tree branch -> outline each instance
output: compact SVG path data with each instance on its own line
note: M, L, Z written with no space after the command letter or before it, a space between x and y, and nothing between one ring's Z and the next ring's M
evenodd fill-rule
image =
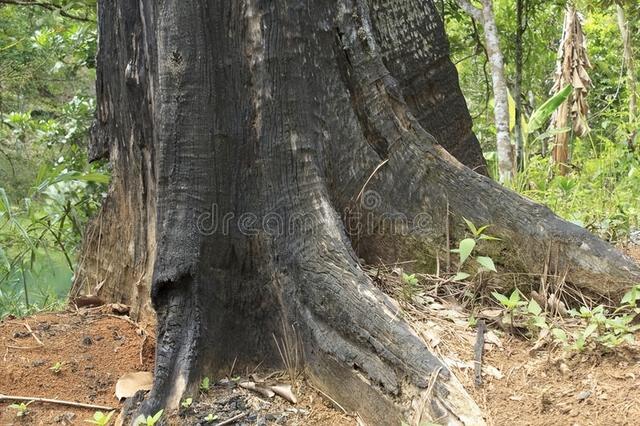
M62 6L51 3L38 2L34 1L26 0L0 0L0 4L6 4L22 6L35 6L43 8L50 11L57 11L61 16L72 19L84 22L88 22L95 23L96 21L88 18L74 15L67 12L62 8Z
M478 8L472 5L469 1L470 0L456 0L457 4L468 14L473 18L478 21L483 22L482 15L482 11Z

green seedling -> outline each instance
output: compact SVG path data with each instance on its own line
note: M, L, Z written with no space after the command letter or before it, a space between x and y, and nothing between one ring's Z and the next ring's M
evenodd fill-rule
M60 362L56 362L50 369L52 371L56 374L58 374L61 372L63 365L64 364Z
M147 426L153 426L158 422L162 415L164 410L160 409L154 416L146 416L146 417L142 414L137 417L134 422L134 426L138 426L142 425Z
M514 316L516 309L527 304L527 303L521 300L521 295L518 289L514 289L510 296L508 297L497 292L492 292L492 294L497 301L506 309L507 313L504 320L508 320L511 324L511 327L514 328Z
M207 393L210 389L210 381L209 377L204 377L201 382L199 386L200 391L204 392L202 393Z
M188 397L181 402L181 406L184 408L188 408L192 405L193 399L194 398Z
M204 419L207 423L211 423L218 419L218 416L211 413L204 418Z
M110 421L115 411L111 411L105 414L104 412L100 411L96 411L93 415L92 419L86 420L85 421L85 422L101 426L106 426Z
M30 401L26 403L26 404L22 402L18 404L19 403L10 404L9 408L16 410L16 416L19 417L23 417L27 415L28 413L28 406L34 401Z
M510 296L508 297L499 293L494 291L492 294L494 297L507 311L512 312L518 307L526 303L526 302L521 301L521 295L518 289L514 289Z
M410 301L416 294L419 289L418 281L414 274L407 274L403 273L402 276L403 285L402 290L402 294L405 299Z
M477 324L478 321L477 317L473 314L471 314L468 319L468 326L471 328L475 328Z
M485 225L478 228L472 222L465 218L463 218L472 237L465 238L459 242L458 248L451 249L450 252L458 254L459 258L458 270L452 279L455 281L462 281L470 277L470 274L461 270L466 261L470 258L474 259L479 265L479 271L486 271L497 272L493 259L488 256L471 256L479 241L484 240L496 241L500 239L483 233L490 225Z
M532 298L527 305L527 310L526 315L528 328L531 330L540 329L549 329L549 325L547 324L545 315L542 309L538 303Z

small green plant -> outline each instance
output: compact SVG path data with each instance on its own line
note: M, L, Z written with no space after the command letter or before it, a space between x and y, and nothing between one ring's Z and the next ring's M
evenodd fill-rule
M210 381L209 377L204 377L201 382L199 386L200 391L204 393L207 393L210 389Z
M146 417L142 414L137 417L134 422L134 426L138 426L142 425L147 426L153 426L158 422L162 415L164 410L160 409L155 415L151 416L146 416Z
M218 416L211 413L209 413L204 419L207 423L211 423L218 419Z
M477 324L478 320L476 316L473 314L471 314L468 319L468 324L470 328L475 328Z
M526 302L521 300L521 294L517 288L512 291L510 296L508 297L500 293L494 291L492 294L497 301L504 307L507 312L503 320L511 324L512 328L514 327L514 318L516 313L516 309L526 305Z
M526 312L527 321L527 325L529 330L536 330L549 329L549 325L548 325L546 320L546 316L539 304L532 298L528 301Z
M56 374L58 374L62 371L63 363L61 362L57 362L49 369L52 371Z
M640 299L640 285L635 285L627 292L625 294L621 300L619 308L614 312L617 312L625 310L629 310L635 313L640 313L640 308L637 307L637 303Z
M471 256L479 241L486 240L496 241L500 239L486 234L485 231L490 225L485 225L478 228L472 222L465 218L463 218L472 236L468 238L465 238L459 242L458 248L451 249L450 251L459 255L458 271L452 280L461 281L466 279L471 276L469 273L462 271L462 267L470 257L478 263L480 271L488 271L497 272L493 259L488 256Z
M518 289L514 289L509 297L494 291L492 294L501 305L509 312L514 312L516 308L527 304L521 300L521 295Z
M563 344L566 348L580 352L590 347L603 347L607 349L612 349L624 343L634 343L634 333L640 330L640 325L632 323L640 311L636 304L640 297L640 286L636 285L625 294L621 300L620 306L610 313L601 304L592 308L584 306L569 311L570 315L581 320L582 327L574 332L568 333L564 330L557 328L551 329L551 333L555 341Z
M527 301L518 289L514 289L509 297L497 292L492 293L493 297L499 302L506 311L503 321L509 324L514 328L516 324L516 317L518 321L517 325L522 328L526 328L532 335L536 335L544 329L548 330L550 327L547 322L546 315L542 308L533 298Z
M23 417L27 415L28 413L28 406L34 401L30 401L26 403L26 404L22 402L18 404L19 403L10 404L9 408L16 410L16 416L19 417Z
M403 273L402 276L403 285L402 288L402 295L405 299L410 301L417 293L419 290L419 286L418 281L414 274L409 274Z
M187 408L188 408L192 405L193 399L194 398L188 397L181 402L181 406L186 409Z
M85 422L101 426L106 426L110 421L115 411L111 411L105 414L104 412L100 411L96 411L93 415L92 419L86 420L85 421Z

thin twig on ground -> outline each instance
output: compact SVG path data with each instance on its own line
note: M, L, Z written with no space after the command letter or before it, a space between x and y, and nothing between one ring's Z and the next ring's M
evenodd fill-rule
M225 425L230 424L243 417L247 414L245 413L241 413L227 420L221 422L217 424L217 426L221 426Z
M346 415L349 415L345 408L332 398L324 392L316 387L312 385L308 382L307 385L322 395L330 401Z
M57 404L83 408L108 411L115 410L115 408L113 407L81 403L77 402L54 399L35 397L17 396L0 394L0 401L27 401Z
M24 325L30 334L36 341L40 346L44 346L43 342L36 336L27 322L25 322Z

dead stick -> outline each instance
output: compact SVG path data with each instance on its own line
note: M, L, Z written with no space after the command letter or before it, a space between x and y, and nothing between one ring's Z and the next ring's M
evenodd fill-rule
M34 397L16 396L0 394L0 401L6 400L11 401L30 401L37 402L50 403L70 406L77 407L108 411L115 410L115 408L106 406L95 405L62 400L44 398Z
M241 413L227 420L221 422L216 425L217 426L221 426L226 425L232 423L237 420L245 416L247 414L245 413Z
M44 346L44 344L42 342L35 334L32 330L27 322L25 322L24 325L30 334L36 341L40 346Z
M341 410L342 410L345 415L349 415L345 408L327 394L309 383L308 384L311 388L315 390L328 399L334 404Z
M14 349L27 350L39 349L43 346L36 345L38 346L25 346L27 347L10 345L5 345L6 348Z
M144 349L144 345L146 341L147 337L146 331L145 333L143 329L143 338L141 344L139 353L140 363L141 367L144 366L143 353Z
M475 379L475 385L478 386L482 385L482 362L484 343L484 335L486 328L485 321L481 319L477 321L477 335L476 342L474 347Z

